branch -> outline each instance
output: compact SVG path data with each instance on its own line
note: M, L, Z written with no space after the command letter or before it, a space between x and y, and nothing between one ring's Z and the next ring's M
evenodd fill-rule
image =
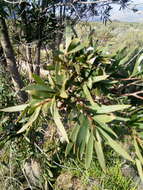
M143 100L143 97L138 95L139 94L143 94L143 90L140 91L139 91L132 93L127 93L120 96L132 96L137 98Z
M12 4L21 4L23 0L15 0L17 1L13 0L4 0L4 2Z

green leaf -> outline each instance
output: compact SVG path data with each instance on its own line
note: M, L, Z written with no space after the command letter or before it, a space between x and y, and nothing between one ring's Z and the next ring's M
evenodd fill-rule
M125 122L130 120L130 118L118 117L117 115L115 120L121 121L125 121Z
M70 152L73 146L73 143L71 142L69 142L66 147L65 154L66 157Z
M126 109L130 107L130 105L111 105L107 106L105 105L101 105L101 106L97 108L98 107L90 106L90 108L94 110L99 114L105 113L109 113L117 111Z
M97 130L96 133L97 140L95 140L95 149L99 163L101 167L104 172L106 171L106 167L104 155L102 146L101 142L101 138Z
M68 54L76 53L77 52L85 48L85 44L81 44L71 50L67 52L69 53Z
M81 122L80 120L81 124L80 125L80 129L78 133L77 140L77 145L80 146L81 145L84 140L85 142L86 137L88 133L89 123L87 118L83 115L81 117Z
M86 144L86 142L84 141L82 141L81 145L79 147L79 154L81 160L82 158L85 150Z
M107 132L111 134L117 138L117 136L115 132L106 124L99 120L95 117L93 117L93 118L99 126ZM98 128L99 128L99 127L98 126Z
M112 114L108 115L104 114L100 115L98 115L94 116L94 120L102 121L102 123L108 123L116 119L116 116Z
M54 94L55 93L48 91L50 92L46 91L37 91L33 90L28 92L32 97L32 98L37 100L38 99L46 99L44 98L48 99L46 98L52 98Z
M57 126L57 127L61 134L64 140L69 143L68 137L64 127L60 119L60 115L56 106L56 104L54 104L53 109L53 117L54 121Z
M99 106L95 103L91 95L89 90L88 89L87 85L85 83L83 86L83 90L86 97L89 102L91 103L92 107L95 107L93 108L98 109Z
M142 53L136 62L134 66L134 68L131 76L135 76L140 70L139 71L139 67L142 63L143 59L143 55Z
M51 87L53 90L55 87L55 83L50 73L49 73L47 77L48 77L48 80Z
M100 75L102 76L98 76L92 77L92 82L95 83L105 80L110 76L108 75Z
M131 157L121 145L110 137L107 133L100 128L98 128L100 132L106 139L109 145L118 153L128 160L133 161Z
M25 116L29 109L29 106L27 106L20 114L18 117L18 120L17 118L16 123L20 121L20 119L21 121L24 116Z
M87 170L90 166L92 159L93 149L93 145L94 139L93 132L92 130L89 138L88 143L86 147L85 162L85 166Z
M142 139L143 137L143 132L139 132L138 134Z
M143 123L139 122L141 123L134 123L135 127L138 129L143 129Z
M51 106L51 102L46 102L48 103L44 103L44 105L42 107L42 112L45 114L47 114L49 109Z
M68 98L68 97L67 93L65 89L66 83L68 79L69 78L65 75L63 75L63 80L62 87L60 92L60 96L63 98Z
M50 169L46 168L46 169L48 172L49 177L52 178L53 178L53 174Z
M77 139L77 137L80 127L79 125L76 125L73 129L71 133L70 140L71 138L71 141L75 143Z
M32 74L33 79L39 84L44 85L45 85L45 83L38 75L34 74Z
M44 101L38 98L37 99L35 98L31 98L30 102L28 103L30 103L30 107L33 107L40 103L42 101Z
M66 23L65 38L66 36L66 49L68 49L69 45L70 45L72 37L72 31L70 23Z
M28 106L30 105L28 104L21 104L23 105L19 105L5 108L1 109L0 110L0 111L5 112L17 112L22 111Z
M86 61L88 61L89 64L90 62L91 66L95 61L97 57L94 57L92 58Z
M92 78L90 77L88 78L87 87L90 89L92 89L93 85Z
M42 106L40 106L36 108L34 112L31 116L29 120L17 133L18 134L23 132L29 127L30 127L37 118L38 117Z
M142 182L143 182L143 172L142 165L140 160L136 159L136 164L138 172Z
M134 145L136 154L138 158L142 164L143 166L143 157L140 151L138 144L136 140L136 138L134 138Z
M52 65L46 65L46 70L51 71L51 70L55 70L55 65L51 64Z
M30 85L24 88L25 91L34 91L32 90L37 91L42 91L51 92L55 92L55 91L51 89L51 88L46 85L45 85L34 84Z
M89 128L88 128L85 140L84 140L87 145L90 135L90 133Z
M74 38L71 42L70 40L70 43L67 49L67 53L68 53L78 46L80 44L80 40L78 38Z

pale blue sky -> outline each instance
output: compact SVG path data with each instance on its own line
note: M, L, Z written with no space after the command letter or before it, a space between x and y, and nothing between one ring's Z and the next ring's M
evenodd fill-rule
M143 24L143 0L132 0L129 5L129 8L127 8L123 10L118 10L120 9L120 5L116 4L112 4L113 9L110 12L110 16L111 14L110 18L112 21L115 20L123 21L128 22L142 22ZM88 18L88 21L101 21L100 17L94 16L96 17L92 17ZM138 9L140 11L138 12L134 12L131 10L133 7Z
M120 6L119 8L119 5L113 5L113 8L111 12L111 20L118 20L122 21L135 22L143 22L143 0L133 0L131 4L130 2L130 4L129 8L128 8L124 10L119 10ZM132 8L134 5L136 5L135 8L139 9L139 12L134 12L131 10L129 9Z

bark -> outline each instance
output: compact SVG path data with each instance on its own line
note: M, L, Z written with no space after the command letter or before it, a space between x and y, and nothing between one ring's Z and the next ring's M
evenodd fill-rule
M39 41L36 48L36 55L35 60L36 66L34 74L35 72L35 74L40 76L40 64L41 50L41 44L40 39Z
M31 33L31 29L28 22L26 8L28 5L24 2L23 1L20 5L20 13L22 21L22 22L24 25L23 30L24 34L26 37L27 44L28 43L32 42L31 41L31 39L30 39L32 34ZM26 56L29 69L29 80L31 83L32 79L33 67L32 61L32 57L31 46L30 48L28 44L26 47Z
M36 49L36 55L35 60L36 66L35 71L34 73L40 76L40 63L41 53L42 39L41 39L42 37L42 33L44 25L43 21L40 19L42 18L38 18L38 26L37 30L38 34L38 41ZM41 10L44 14L44 10L47 6L47 4L48 4L46 0L39 0L39 4L41 4L41 6L42 10Z
M34 69L33 71L32 57L31 47L27 46L26 49L26 53L27 61L29 69L29 80L32 81L32 76Z
M23 80L22 82L16 63L16 59L15 58L13 49L10 40L6 23L4 18L0 17L0 40L4 53L7 64L8 70L11 76L11 78L13 82L15 89L19 98L21 102L25 102L27 99L27 94L23 91L21 90L24 86Z

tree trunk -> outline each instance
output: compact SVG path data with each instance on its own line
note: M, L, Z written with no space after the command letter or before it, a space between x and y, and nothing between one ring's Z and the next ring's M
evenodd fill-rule
M41 44L40 39L39 41L36 48L36 52L35 63L36 63L35 72L34 71L35 74L40 76L40 64L41 50Z
M32 56L31 47L30 47L27 45L26 49L26 53L27 61L29 69L29 79L31 83L32 81L32 75L34 71L33 69Z
M6 23L4 18L0 17L0 41L3 49L7 64L8 68L10 74L16 91L21 102L25 102L27 99L27 95L24 91L20 90L24 87L24 84L20 77L16 63L16 62L13 49L10 40Z

